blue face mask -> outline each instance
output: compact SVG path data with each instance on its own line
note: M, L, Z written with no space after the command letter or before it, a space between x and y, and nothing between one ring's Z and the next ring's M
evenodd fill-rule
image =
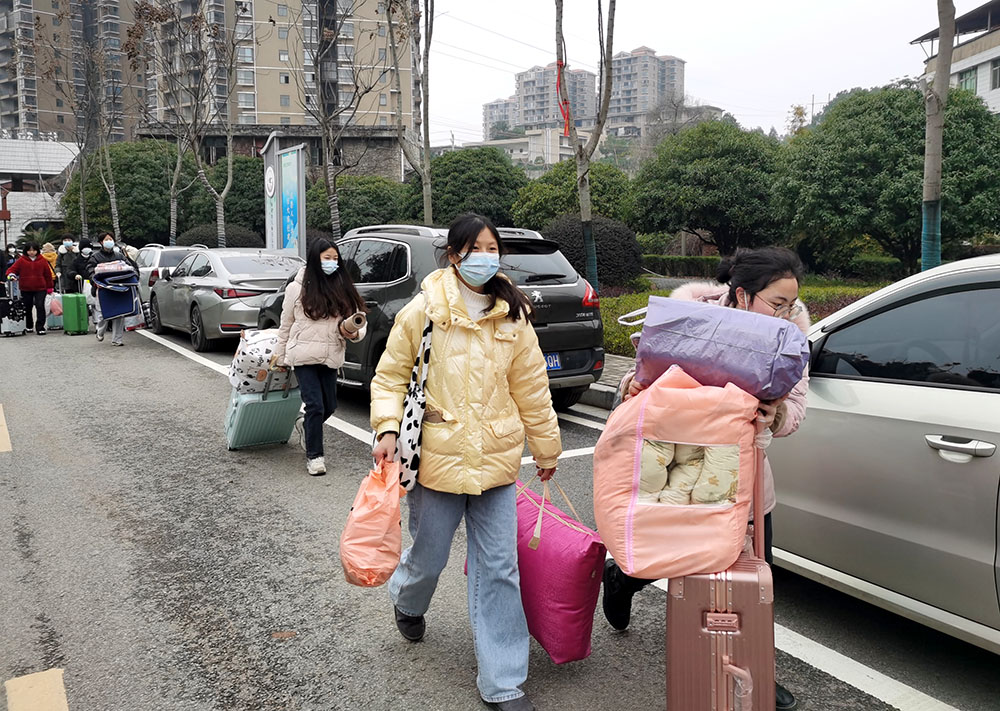
M107 250L110 250L115 246L113 241L107 240L102 242L102 246Z
M460 275L465 282L471 286L477 287L482 286L495 276L499 269L499 254L480 252L474 252L456 266Z
M331 275L336 272L339 266L339 260L322 260L320 264L321 268L326 275Z

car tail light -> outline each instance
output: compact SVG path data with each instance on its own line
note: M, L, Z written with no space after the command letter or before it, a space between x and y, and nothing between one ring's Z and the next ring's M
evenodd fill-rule
M600 303L599 298L597 293L590 284L590 283L585 280L584 282L586 286L586 291L582 301L582 306L588 308L600 308Z
M239 290L230 288L226 289L216 288L213 291L223 299L244 298L259 296L262 292L253 291Z
M245 330L246 326L239 324L232 324L222 323L219 328L224 331L240 331Z
M148 287L152 287L159 278L160 274L158 269L153 269L150 273L148 281Z
M604 365L604 361L602 360L598 360L595 364L593 369L596 370L603 370Z

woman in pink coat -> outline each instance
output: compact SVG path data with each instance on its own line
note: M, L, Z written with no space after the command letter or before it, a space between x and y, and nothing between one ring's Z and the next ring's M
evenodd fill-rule
M694 282L679 287L670 294L671 298L707 303L751 311L792 321L805 333L811 324L806 307L797 297L804 274L803 264L795 253L785 248L768 247L755 250L741 250L721 262L716 283ZM626 629L630 620L632 596L652 581L627 576L612 559L605 565L603 607L608 622L618 630ZM777 437L784 437L795 433L805 416L808 379L807 372L786 397L778 401L760 403L757 419ZM765 560L772 562L772 537L771 512L775 505L774 483L769 461L765 458L764 480L765 494ZM776 695L778 711L786 711L797 708L797 702L792 694L779 684ZM624 377L619 390L624 401L635 395L643 388L633 379L634 371Z

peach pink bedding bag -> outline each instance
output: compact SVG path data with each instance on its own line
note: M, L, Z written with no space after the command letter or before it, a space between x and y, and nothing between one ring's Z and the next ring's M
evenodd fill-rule
M621 405L611 414L594 453L594 497L595 517L599 534L620 568L631 576L643 578L671 578L723 571L735 562L744 546L753 490L756 455L754 421L759 400L730 383L723 387L703 386L678 366L672 366L648 388ZM651 495L641 490L646 473L642 464L649 447L666 443L681 445L693 451L728 453L733 481L710 503L673 504L669 495L661 496L662 501L649 502Z

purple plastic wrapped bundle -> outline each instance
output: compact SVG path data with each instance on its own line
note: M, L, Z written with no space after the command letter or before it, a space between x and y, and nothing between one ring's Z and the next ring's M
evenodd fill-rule
M730 382L761 400L768 401L786 396L803 376L809 357L808 342L799 328L792 322L770 316L715 305L654 296L650 297L636 357L636 379L642 385L649 386L672 365L676 364L702 384L721 387Z

